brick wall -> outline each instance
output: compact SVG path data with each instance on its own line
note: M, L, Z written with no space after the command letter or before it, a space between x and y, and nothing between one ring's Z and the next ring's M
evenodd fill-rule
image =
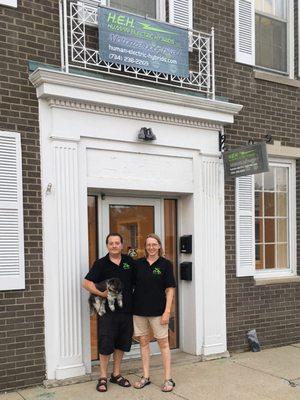
M234 125L226 128L227 146L231 149L238 146L247 144L249 139L259 139L270 132L275 140L280 140L283 145L300 147L300 113L299 88L274 83L256 79L253 75L253 68L245 65L234 63L234 1L230 0L207 1L201 0L195 0L195 28L208 31L213 25L215 29L216 73L216 86L217 94L228 97L230 101L243 105L243 110L235 119ZM259 339L263 347L282 345L300 341L300 284L287 284L260 286L254 286L254 278L236 278L235 241L235 189L233 184L226 182L225 189L226 266L227 320L228 344L229 350L241 350L247 348L245 337L246 331L252 328L257 329ZM299 244L300 198L300 162L297 166L297 227ZM298 270L300 274L300 256L298 251Z
M26 290L0 292L0 391L12 388L22 387L41 383L45 375L44 342L43 289L42 242L41 205L39 132L38 123L38 106L35 90L28 81L27 59L59 65L59 53L58 0L18 0L18 9L0 6L0 130L21 132L23 176L26 283Z

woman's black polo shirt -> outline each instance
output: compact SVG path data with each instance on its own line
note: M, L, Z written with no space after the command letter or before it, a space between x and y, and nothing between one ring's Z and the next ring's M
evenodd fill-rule
M123 299L123 307L121 308L118 307L117 302L115 302L116 311L123 312L132 313L133 298L132 294L133 290L134 266L134 261L131 257L122 254L121 259L120 265L117 265L111 261L108 254L102 258L95 261L92 267L88 273L84 278L95 283L98 283L111 278L119 278L123 285L122 291ZM111 312L109 308L105 307L107 312Z
M171 287L176 287L172 265L170 261L162 257L160 258L150 266L146 258L139 259L136 263L135 272L135 277L134 306L133 310L134 315L145 316L160 316L165 312L166 300L165 289Z

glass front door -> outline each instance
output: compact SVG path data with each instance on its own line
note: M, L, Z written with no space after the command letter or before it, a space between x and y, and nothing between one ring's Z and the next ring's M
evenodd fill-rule
M97 206L97 196L89 196L89 232L90 266L96 257L97 246L100 250L98 253L100 258L106 254L105 238L109 232L117 232L121 234L124 240L124 252L135 258L139 258L144 256L144 245L147 234L154 232L159 235L162 239L165 251L165 256L173 262L175 276L177 277L176 219L177 215L176 204L176 200L170 199L167 200L155 199L113 197L106 197L98 201L98 208ZM178 347L177 306L177 293L173 305L169 333L170 345L172 349ZM97 348L97 325L94 317L91 320L91 330L92 360L98 359ZM158 352L158 347L154 339L151 345L152 354ZM137 354L138 349L135 341L131 353L131 355ZM98 220L99 246L95 245L97 238L96 230Z

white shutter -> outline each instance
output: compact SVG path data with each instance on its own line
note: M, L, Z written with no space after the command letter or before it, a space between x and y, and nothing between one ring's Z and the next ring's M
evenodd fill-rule
M180 26L186 28L193 29L193 1L191 0L170 0L169 3L169 22Z
M237 275L238 277L249 276L253 276L255 271L255 221L254 190L254 178L253 174L248 176L242 177L236 179L236 263Z
M0 131L0 290L25 289L24 254L23 216L22 181L21 149L20 136L18 133Z
M251 65L255 65L255 7L254 0L235 0L235 58L237 62L243 63Z

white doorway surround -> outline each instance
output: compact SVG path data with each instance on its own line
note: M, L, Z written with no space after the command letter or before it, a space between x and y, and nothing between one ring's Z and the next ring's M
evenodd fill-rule
M193 253L189 255L179 255L179 261L193 261L193 280L179 282L180 349L188 353L206 355L226 352L224 221L224 182L222 161L219 157L218 144L219 132L225 124L233 123L233 118L242 107L235 104L135 85L98 79L42 69L37 69L29 78L36 88L39 101L43 214L45 297L45 322L47 379L61 379L88 374L91 369L89 322L87 295L81 288L81 282L88 270L87 194L89 189L100 193L152 198L172 195L178 197L178 234L193 234ZM140 128L146 126L152 129L158 139L153 143L138 142L137 137Z

